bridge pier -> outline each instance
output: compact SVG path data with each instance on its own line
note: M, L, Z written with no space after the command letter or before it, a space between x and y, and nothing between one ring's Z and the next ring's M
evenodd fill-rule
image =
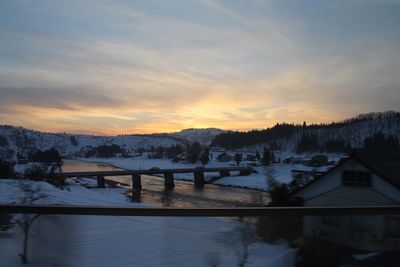
M222 177L230 176L230 172L225 170L221 170L219 173L221 178Z
M165 174L164 172L164 177L165 181L164 179L165 188L167 189L171 189L175 186L174 181L174 174L171 172L166 172Z
M197 186L201 187L204 186L205 182L204 177L204 172L200 171L195 171L194 174L194 181L196 188Z
M104 176L97 176L97 188L105 188L105 180Z
M141 190L139 189L133 189L132 192L131 198L131 202L140 203L141 201Z
M132 177L132 188L134 192L136 191L140 191L142 189L141 180L141 175L139 174L133 174Z

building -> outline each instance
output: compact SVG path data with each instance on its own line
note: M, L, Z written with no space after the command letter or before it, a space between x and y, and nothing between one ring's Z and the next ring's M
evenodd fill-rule
M294 196L303 200L304 206L369 206L400 205L400 153L394 152L357 152L347 158L343 159L334 167L326 173L311 182L294 194ZM400 250L400 216L327 216L313 217L304 217L303 224L303 242L318 242L361 251L371 251Z
M232 160L232 156L229 155L225 152L221 153L219 156L218 154L217 160L221 162L227 162Z

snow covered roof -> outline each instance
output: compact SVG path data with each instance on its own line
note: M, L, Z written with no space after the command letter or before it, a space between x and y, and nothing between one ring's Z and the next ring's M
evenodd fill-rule
M393 185L400 189L400 151L363 151L359 150L351 155L351 159L352 158L369 169L372 172L383 178Z
M307 188L312 184L322 179L333 172L342 165L350 160L355 161L362 165L370 171L374 173L394 186L400 190L400 151L377 151L355 150L349 157L343 158L332 168L325 173L320 176L316 178L306 185L293 193L295 195Z

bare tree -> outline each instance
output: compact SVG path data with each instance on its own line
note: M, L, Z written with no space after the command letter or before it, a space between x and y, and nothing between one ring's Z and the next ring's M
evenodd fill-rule
M21 259L24 264L28 263L28 246L29 238L32 227L34 223L40 216L40 214L23 214L16 218L15 222L21 229L23 233L23 247L22 251L20 255ZM40 187L34 187L29 183L24 182L19 185L24 194L20 202L23 204L33 204L34 202L47 197L47 195L43 194Z
M241 217L237 226L233 228L233 230L229 232L223 242L229 246L233 249L237 259L237 263L239 267L245 267L250 261L250 245L260 240L254 227L251 222L245 220Z

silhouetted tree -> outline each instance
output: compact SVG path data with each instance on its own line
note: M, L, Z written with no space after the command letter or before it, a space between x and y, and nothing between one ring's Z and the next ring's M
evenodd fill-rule
M200 162L204 165L208 163L210 159L209 158L210 155L209 150L208 148L205 148L202 152L200 156Z
M188 161L192 163L196 163L198 161L201 150L201 146L199 142L195 142L190 145L187 146Z
M2 135L0 135L0 147L3 147L8 146L8 142L7 138Z
M268 242L273 242L280 239L295 240L301 236L302 228L302 217L298 216L289 217L270 216L268 217L259 217L256 224L258 235ZM267 178L268 190L271 200L268 206L298 206L301 204L297 201L292 201L291 196L292 192L287 185L276 180L273 167L267 167Z
M26 169L24 173L24 177L30 180L41 181L45 181L52 184L57 187L61 189L63 189L65 185L65 178L56 175L56 172L59 167L55 166L52 166L49 170L47 164L43 163L40 165L38 164L30 166L28 169Z
M167 156L168 158L173 159L177 156L183 153L183 149L181 145L179 144L175 144L171 146L166 149Z
M45 164L40 164L42 165L36 164L35 164L24 170L24 177L30 180L40 181L44 181L46 179L47 175L47 165Z
M156 151L156 157L158 158L162 158L164 155L164 150L165 150L163 146L157 146Z
M78 146L79 144L77 139L76 136L70 136L70 141L73 146Z
M264 165L270 165L272 162L272 154L270 149L266 147L265 147L263 152L262 163Z
M102 158L114 157L119 153L123 153L124 150L118 145L117 144L114 144L110 145L102 145L97 147L97 157L104 157Z
M36 152L31 156L31 160L34 162L52 163L62 164L62 159L59 153L55 148L51 148L51 149L43 151L40 151L40 150Z
M337 139L333 139L326 141L323 145L323 149L325 152L332 153L346 153L351 151L351 146L348 144L342 139L336 138Z
M5 161L1 161L0 164L0 178L11 178L15 176L14 169L14 164L13 164L10 162Z
M269 188L269 190L268 191L270 195L271 199L270 205L273 206L287 206L289 202L290 196L290 192L286 184L284 183L279 183L274 186L275 187Z
M277 123L274 127L263 130L253 130L246 132L230 132L222 133L216 136L212 142L212 146L218 146L222 147L226 149L235 149L256 144L270 142L277 139L287 139L291 137L295 134L296 130L301 128L301 125L287 124L281 124Z
M234 157L234 161L235 161L237 166L239 166L241 161L242 161L242 153L235 153Z
M272 163L276 163L276 161L275 154L273 150L270 151L271 157L271 161Z
M296 148L297 153L302 153L307 152L318 151L319 149L317 138L317 136L313 134L303 134L303 135L300 141L297 146L297 150Z
M364 149L369 150L399 150L400 146L399 142L397 138L391 135L386 136L381 132L379 132L373 135L374 136L366 137L364 140Z
M117 153L118 154L127 154L127 151L116 144L111 144L113 145L102 145L92 148L89 149L85 154L86 157L91 157L95 156L104 158L115 157Z
M141 156L143 154L145 150L144 149L143 147L139 147L136 152L140 154Z

